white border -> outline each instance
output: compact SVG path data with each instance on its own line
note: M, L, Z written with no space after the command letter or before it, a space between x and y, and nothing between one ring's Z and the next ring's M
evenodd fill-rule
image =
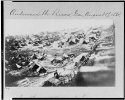
M77 7L84 12L86 10L92 10L92 12L96 12L100 13L102 11L113 11L111 12L117 11L122 12L122 13L121 17L109 17L109 19L113 19L115 22L116 32L115 36L116 44L116 86L114 87L37 87L39 88L34 87L30 88L31 87L18 87L8 88L4 89L4 93L5 99L9 100L10 99L13 97L17 97L40 98L47 98L51 97L56 98L66 98L64 97L71 98L121 98L124 96L123 93L123 84L124 86L123 77L124 70L123 61L124 61L123 56L123 47L124 41L123 43L124 37L124 14L123 10L124 6L123 3L115 3L107 2L109 3L104 2L98 3L95 2L95 3L90 2L86 4L79 2L80 3L74 3L70 4L68 2L67 4L63 3L62 2L60 3L56 3L56 6L54 3L50 3L43 5L43 8L45 7L46 9L45 5L50 5L48 8L52 8L55 5L57 8L61 6L61 9L64 11L68 10L66 8L70 9L72 10L74 6ZM5 18L12 18L12 15L11 17L7 15L9 9L14 8L26 10L24 6L27 6L28 4L22 6L21 4L17 3L13 4L10 3L5 6L6 8L9 4L10 5L9 7L5 9ZM38 5L40 6L44 3L40 3L38 4L33 4L36 5L38 9L39 8ZM99 9L97 9L96 10L96 5L97 7L103 7ZM32 3L29 7L33 7ZM47 17L50 18L57 18L55 17ZM31 9L30 9L26 11L31 11ZM96 17L94 18L99 18L100 20L100 17ZM104 18L106 17L101 17L101 19ZM21 7L16 7L20 5ZM69 4L70 8L68 6L68 4ZM78 18L80 17L76 17L74 18ZM64 5L64 4L65 4L65 8ZM41 8L42 10L42 7L40 7ZM36 10L35 7L34 9ZM83 6L81 5L83 4ZM88 6L89 4L89 8ZM56 92L55 90L56 88Z

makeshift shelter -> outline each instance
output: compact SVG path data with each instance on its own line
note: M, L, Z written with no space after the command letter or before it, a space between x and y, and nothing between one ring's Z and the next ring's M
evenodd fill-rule
M89 37L89 42L96 42L97 39L94 37Z
M39 64L34 62L30 67L33 72L44 73L48 72L46 71L48 70Z
M89 44L85 41L84 40L82 44Z
M76 44L76 42L72 41L70 41L69 44L70 45Z
M38 71L36 70L40 67L36 64L34 63L30 66L31 70L32 71L34 72L35 71Z
M81 59L86 56L88 53L82 53L76 57L73 61L79 63L81 61L79 60L83 60Z
M43 66L41 68L40 66L37 70L38 73L46 73L47 72L47 68L46 70Z

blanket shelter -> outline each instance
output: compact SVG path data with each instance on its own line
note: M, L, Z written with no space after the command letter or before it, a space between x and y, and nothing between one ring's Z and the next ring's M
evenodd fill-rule
M33 71L33 72L37 70L39 67L37 64L33 63L30 67L31 71Z
M40 66L37 70L38 73L46 73L47 72L47 68L46 70L43 66L41 68Z
M31 66L30 65L31 71L41 73L46 73L47 71L47 69L38 63L34 62Z
M72 45L78 43L79 41L79 40L75 38L69 41L69 45Z
M89 44L84 40L82 44Z

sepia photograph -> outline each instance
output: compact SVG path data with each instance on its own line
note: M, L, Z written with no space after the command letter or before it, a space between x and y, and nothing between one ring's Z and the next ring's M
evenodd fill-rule
M6 19L5 22L6 27L5 28L5 85L7 87L115 87L115 22L111 19Z

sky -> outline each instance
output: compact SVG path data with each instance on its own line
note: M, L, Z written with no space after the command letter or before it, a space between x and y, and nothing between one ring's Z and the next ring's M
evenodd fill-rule
M90 26L94 27L98 26L97 27L101 25L105 26L105 25L109 26L107 25L111 25L113 24L113 20L109 19L5 19L4 28L5 36L12 35L17 35L32 34L36 34L38 33L47 31L52 32L66 29L77 28L82 28Z

